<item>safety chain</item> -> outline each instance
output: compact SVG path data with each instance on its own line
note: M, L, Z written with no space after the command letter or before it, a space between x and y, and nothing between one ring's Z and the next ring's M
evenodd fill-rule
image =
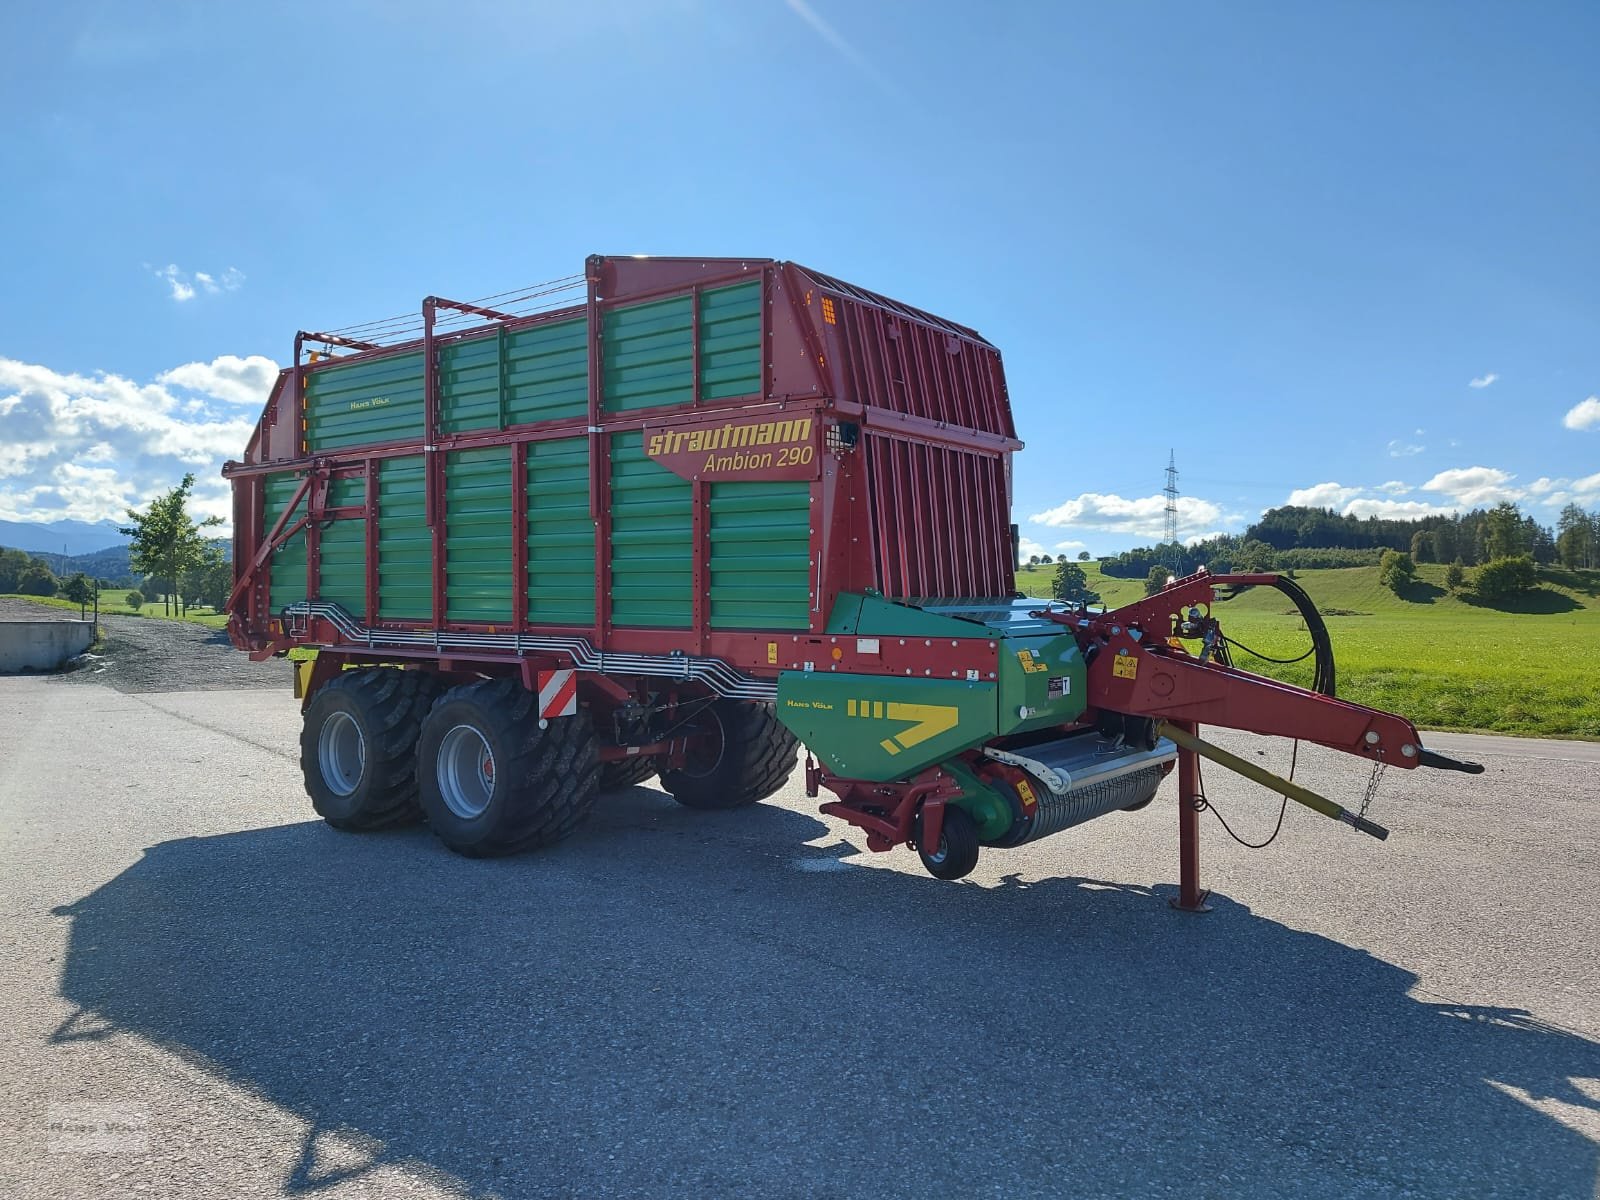
M1381 779L1387 768L1387 764L1381 761L1375 761L1360 804L1359 817L1365 818L1376 793Z

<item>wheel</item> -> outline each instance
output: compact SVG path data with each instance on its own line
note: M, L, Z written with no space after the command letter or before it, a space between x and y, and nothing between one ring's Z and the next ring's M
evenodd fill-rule
M545 728L539 728L535 697L514 680L498 678L455 687L438 698L423 723L417 746L417 774L421 806L434 833L452 850L472 858L504 855L548 845L571 835L588 813L598 793L599 766L593 730L586 714L550 720Z
M620 790L642 784L658 772L657 760L652 756L634 756L605 761L600 764L599 791L604 792Z
M977 827L973 819L965 810L947 804L944 809L942 828L937 850L931 854L921 845L921 815L919 814L916 827L918 852L925 869L934 877L944 880L957 880L969 874L976 866L980 850Z
M391 668L368 668L342 672L315 693L306 712L301 738L301 763L306 789L316 812L334 828L350 831L377 829L414 820L419 815L414 753L422 722L439 690L436 680L426 672Z
M694 720L695 731L704 736L697 738L683 768L662 772L662 785L681 804L695 809L718 810L748 806L773 794L783 785L797 765L798 742L792 733L765 706L720 698L705 708Z

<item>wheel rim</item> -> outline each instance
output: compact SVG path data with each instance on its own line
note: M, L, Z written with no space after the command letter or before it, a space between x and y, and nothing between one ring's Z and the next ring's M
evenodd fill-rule
M324 721L318 736L318 761L324 782L333 793L342 797L351 795L360 784L366 758L364 737L357 721L347 712L335 711Z
M471 725L461 724L450 729L442 738L438 752L436 774L441 796L450 812L460 818L469 820L481 816L489 806L494 793L495 765L492 751L480 731Z

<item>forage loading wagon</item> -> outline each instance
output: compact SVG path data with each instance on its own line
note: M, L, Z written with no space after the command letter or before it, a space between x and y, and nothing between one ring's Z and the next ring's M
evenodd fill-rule
M952 879L971 871L981 846L1014 846L1146 802L1180 760L1184 903L1198 905L1195 755L1229 758L1193 735L1204 722L1313 740L1382 764L1460 766L1427 751L1407 721L1231 667L1211 605L1234 586L1274 585L1289 591L1316 633L1322 691L1333 691L1326 639L1304 593L1276 576L1194 576L1122 611L1069 610L1016 597L1009 457L1018 448L999 352L973 330L796 264L765 260L592 257L582 275L469 304L428 297L419 315L296 337L294 363L280 374L243 459L224 468L234 487L236 585L229 602L231 639L255 658L315 647L299 675L306 710L301 763L315 808L338 828L368 829L422 814L445 844L465 854L498 854L546 844L570 833L602 790L654 777L685 806L728 809L768 797L792 774L804 742L808 794L835 793L823 809L863 829L873 850L913 844L932 873ZM1378 826L1279 780L1298 799L1380 836Z

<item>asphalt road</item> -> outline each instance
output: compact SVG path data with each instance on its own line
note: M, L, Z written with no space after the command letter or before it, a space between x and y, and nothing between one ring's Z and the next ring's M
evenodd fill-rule
M1205 814L1204 865L1215 911L1200 917L1168 909L1177 871L1172 785L1142 814L1120 814L1021 850L988 853L969 882L929 880L906 851L875 855L791 788L776 802L729 814L689 813L651 787L607 797L586 829L555 851L478 863L449 855L423 830L343 836L310 819L294 758L299 715L285 691L133 693L3 677L0 698L0 1188L3 1197L486 1196L1282 1196L1595 1197L1600 1153L1600 853L1592 765L1554 747L1535 758L1482 742L1485 776L1389 771L1371 814L1394 829L1383 845L1296 808L1269 850L1238 849ZM1278 806L1217 770L1205 776L1214 803L1246 837L1269 831ZM1298 778L1345 801L1359 796L1367 771L1330 754L1302 754Z

